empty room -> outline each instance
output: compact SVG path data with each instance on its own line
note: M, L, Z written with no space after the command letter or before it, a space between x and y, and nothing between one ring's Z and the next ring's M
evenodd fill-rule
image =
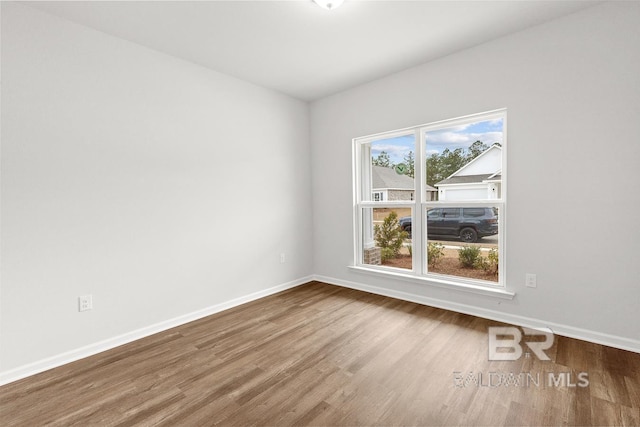
M1 1L0 126L1 205L0 338L0 426L527 426L640 425L640 281L634 269L640 258L640 1L527 1L266 0L258 1Z

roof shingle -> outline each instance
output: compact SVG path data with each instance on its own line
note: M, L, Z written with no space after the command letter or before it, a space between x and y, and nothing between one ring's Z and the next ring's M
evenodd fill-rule
M394 169L380 166L372 165L372 189L399 189L414 190L415 186L414 179L407 175L398 174ZM427 185L427 191L437 191L437 189Z

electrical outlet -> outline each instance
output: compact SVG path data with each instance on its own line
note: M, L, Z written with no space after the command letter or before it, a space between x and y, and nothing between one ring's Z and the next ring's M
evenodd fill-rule
M92 295L84 295L86 296L82 296L78 297L78 309L80 312L89 310L93 309L92 300Z
M285 253L281 253L280 256L280 263L284 263L286 262L286 258Z
M536 288L537 286L537 279L536 274L527 273L525 279L525 284L527 287Z

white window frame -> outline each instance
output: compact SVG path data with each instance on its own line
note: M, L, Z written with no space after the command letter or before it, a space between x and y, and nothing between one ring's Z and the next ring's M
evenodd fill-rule
M450 119L404 129L356 138L353 139L354 229L354 264L350 267L359 271L382 276L393 276L399 279L459 290L511 299L516 294L506 288L506 252L507 150L507 109L500 109L487 112ZM425 148L427 132L450 127L496 119L503 118L501 189L500 198L492 199L457 201L426 201L426 157ZM476 279L470 279L429 272L426 253L427 237L423 232L426 227L426 210L435 207L495 207L499 208L498 223L498 243L499 261L498 283ZM371 157L370 150L372 142L405 135L415 135L415 163L414 176L416 186L414 190L415 198L411 201L382 201L364 200L363 195L373 196L370 186L371 180L362 178L370 175ZM366 264L363 263L364 250L373 244L373 230L364 230L365 224L371 224L367 229L372 227L372 218L368 218L373 208L395 208L412 208L412 235L413 256L412 270Z

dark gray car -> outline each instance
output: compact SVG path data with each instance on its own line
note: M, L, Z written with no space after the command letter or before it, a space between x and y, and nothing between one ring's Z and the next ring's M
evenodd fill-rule
M428 236L440 236L457 237L465 242L472 243L483 237L498 234L498 213L496 208L486 207L448 207L430 209L427 213L427 228ZM411 235L412 229L412 217L404 217L399 219L400 226Z

